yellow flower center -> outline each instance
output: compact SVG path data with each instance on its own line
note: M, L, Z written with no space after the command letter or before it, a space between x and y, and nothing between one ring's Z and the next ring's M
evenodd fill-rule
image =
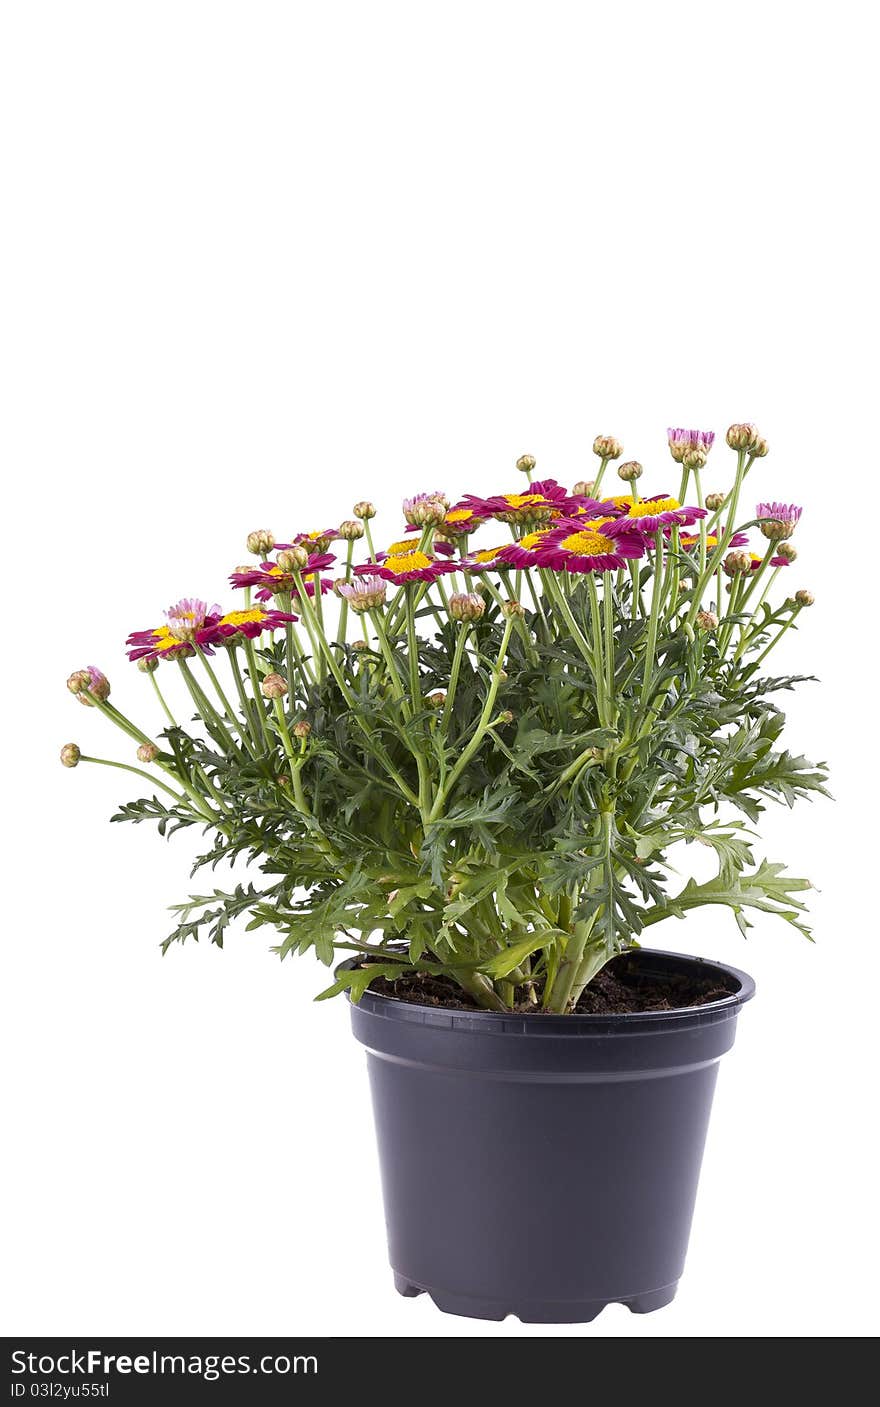
M223 625L240 626L246 624L262 622L265 617L265 612L259 607L246 610L234 611L224 615L219 623Z
M468 509L455 509L446 513L444 521L449 524L467 521L467 520L474 516L472 510Z
M392 543L387 549L388 556L404 556L417 552L419 539L415 534L412 538L408 538Z
M400 573L423 569L432 566L432 560L425 554L418 550L411 550L405 553L390 553L385 560L382 565L395 573Z
M539 530L528 533L521 538L518 545L527 550L533 550L541 545L547 537L547 530Z
M533 493L523 493L521 494L512 494L504 495L505 502L509 504L512 509L519 509L533 506L537 507L544 506L545 501L542 495Z
M608 537L596 529L584 529L568 536L561 541L560 545L564 550L573 554L587 556L598 556L605 555L614 549Z
M482 563L488 562L495 559L501 551L502 547L496 547L491 549L482 549L472 554L475 561Z
M681 533L679 539L680 545L686 548L690 548L699 544L700 539L698 534L688 533ZM716 534L706 534L706 544L707 548L711 548L716 547L719 539Z
M181 640L173 635L168 626L164 625L157 628L153 631L153 643L155 648L160 651L166 651L178 646L182 643Z
M645 517L679 509L682 505L675 499L670 497L649 500L639 499L634 504L631 500L623 499L614 499L615 503L622 507L628 505L627 516L636 518Z

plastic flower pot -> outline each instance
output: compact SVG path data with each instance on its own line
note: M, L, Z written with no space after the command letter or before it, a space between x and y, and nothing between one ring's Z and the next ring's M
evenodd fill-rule
M524 1322L570 1323L591 1321L608 1303L621 1302L637 1313L653 1311L672 1301L683 1269L719 1059L733 1044L739 1008L755 993L753 979L732 967L664 952L638 949L628 957L636 973L655 977L678 972L721 979L733 994L703 1006L625 1015L520 1015L420 1006L368 991L351 1010L354 1034L366 1047L377 1131L391 1266L397 1291L409 1297L426 1292L441 1311L496 1321L512 1313Z

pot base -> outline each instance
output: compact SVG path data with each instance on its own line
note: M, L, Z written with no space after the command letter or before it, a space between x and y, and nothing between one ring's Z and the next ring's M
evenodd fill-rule
M403 1297L415 1297L426 1292L437 1308L445 1313L484 1320L501 1321L512 1315L524 1323L564 1324L587 1323L595 1319L610 1303L624 1304L632 1313L645 1314L663 1308L674 1299L678 1286L678 1280L656 1290L619 1300L598 1299L578 1301L534 1301L514 1303L473 1297L415 1285L394 1271L394 1286Z

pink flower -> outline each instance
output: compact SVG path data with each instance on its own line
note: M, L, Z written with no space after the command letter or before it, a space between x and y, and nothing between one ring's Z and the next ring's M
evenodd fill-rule
M760 527L763 534L771 540L784 540L792 536L802 515L802 508L798 505L775 502L761 502L756 505L756 518L761 520Z
M677 499L660 495L649 498L639 498L634 502L624 496L615 497L613 502L622 509L622 521L628 521L631 527L638 528L645 532L652 533L659 528L675 525L688 527L707 515L707 511L703 508L691 506L682 506Z
M714 442L714 432L678 427L669 427L667 431L668 440L670 451L674 460L679 463L683 462L686 454L692 450L698 450L708 454Z
M338 592L349 604L353 611L360 614L375 608L384 602L387 590L386 581L376 573L358 576L351 582L338 582L337 587Z
M540 535L543 540L531 551L529 564L570 572L610 571L623 567L627 560L642 557L646 551L644 534L635 531L623 520L593 520L584 525L584 521L568 520Z
M500 521L524 525L543 522L566 515L579 507L583 499L570 496L564 488L553 479L531 482L527 491L481 498L474 495L464 495L457 508L469 508L482 518L495 518Z

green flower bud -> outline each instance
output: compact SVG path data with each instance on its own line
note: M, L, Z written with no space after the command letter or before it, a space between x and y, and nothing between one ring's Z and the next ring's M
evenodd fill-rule
M68 743L61 748L60 753L60 758L62 765L68 768L73 768L77 766L81 757L81 751L78 745L74 743Z

